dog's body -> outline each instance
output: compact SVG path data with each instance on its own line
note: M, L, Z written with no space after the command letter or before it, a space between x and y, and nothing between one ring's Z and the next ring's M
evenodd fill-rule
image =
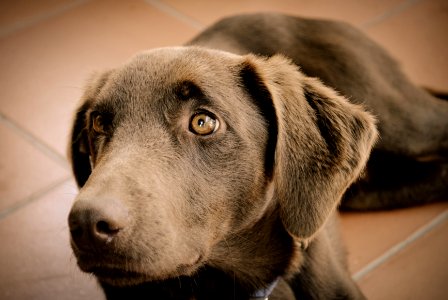
M141 297L147 299L247 299L270 295L270 299L305 299L363 298L361 293L349 275L336 224L335 209L343 196L346 208L368 209L403 206L447 196L448 105L408 82L385 52L357 31L346 24L268 14L235 17L223 20L196 37L187 47L157 49L140 54L124 66L96 76L88 87L74 124L71 147L71 156L74 173L81 190L69 216L72 244L80 268L97 276L109 299ZM365 109L376 115L381 136L368 163L369 154L376 140L375 120ZM306 75L320 78L326 84L346 96L352 103L338 93ZM352 186L366 165L366 174ZM262 58L247 53L273 57ZM390 178L405 174L404 178Z

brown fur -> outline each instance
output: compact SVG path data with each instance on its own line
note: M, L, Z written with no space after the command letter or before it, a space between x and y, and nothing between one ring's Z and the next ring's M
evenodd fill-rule
M70 152L74 173L80 190L69 216L73 249L81 269L97 276L109 299L144 297L154 299L248 299L253 292L281 278L270 299L339 298L359 299L363 297L348 273L342 246L338 237L335 210L348 187L358 178L366 164L377 135L374 118L359 104L351 103L339 93L303 73L294 62L282 55L262 57L251 54L239 55L248 52L271 54L243 49L256 41L241 42L231 27L267 19L266 14L223 20L191 42L208 48L193 46L157 49L141 53L123 66L94 76L87 87L74 122ZM218 129L205 137L194 134L190 122L195 114L204 112L217 119ZM286 31L294 24L306 24L305 20L274 15L272 20L291 41L291 32ZM219 47L238 54L209 49ZM342 53L336 62L342 63L346 57ZM391 76L400 76L388 65ZM343 38L353 33L343 29ZM368 56L372 49L364 54L368 65ZM388 126L380 123L380 129Z
M389 56L387 52L354 27L342 22L301 18L276 14L255 14L237 16L224 19L211 26L190 42L190 44L222 49L240 54L253 53L266 56L271 56L280 53L286 55L308 76L317 77L326 85L345 95L351 102L361 104L379 120L377 124L380 136L369 161L363 177L345 193L341 207L347 209L368 210L403 207L448 199L448 102L440 99L446 99L446 93L429 89L430 93L414 85L403 75L396 62Z

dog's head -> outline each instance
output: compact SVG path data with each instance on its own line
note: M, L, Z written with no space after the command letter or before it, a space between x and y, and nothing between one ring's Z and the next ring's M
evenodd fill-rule
M69 217L73 248L81 270L95 273L102 281L114 284L132 284L147 280L158 280L194 272L202 264L225 259L217 248L259 221L268 209L277 211L285 229L296 239L309 239L320 229L336 206L347 187L356 179L365 164L376 135L373 117L316 80L305 76L287 59L277 55L269 59L252 56L238 56L223 52L192 47L158 49L140 54L124 66L95 76L87 88L74 122L70 150L73 169L80 190Z

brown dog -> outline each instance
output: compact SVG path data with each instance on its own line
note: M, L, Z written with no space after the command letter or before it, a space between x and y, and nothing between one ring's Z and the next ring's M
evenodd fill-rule
M226 19L207 30L190 43L195 46L157 49L139 54L124 66L96 75L87 88L75 119L70 147L73 170L80 190L69 217L73 249L82 270L96 275L109 299L265 299L333 299L338 298L357 299L363 297L347 270L343 249L339 243L335 210L347 189L358 177L365 166L377 135L374 119L359 103L378 116L382 137L375 149L377 159L401 158L398 163L430 164L438 167L427 170L433 175L447 167L433 161L445 155L448 144L445 125L428 137L429 127L443 125L441 116L448 111L448 107L408 82L383 50L348 25L333 22L309 20L279 15L251 15ZM391 196L387 203L372 204L383 191L371 188L381 177L370 163L365 177L345 194L347 206L363 208L400 205L413 202L414 197ZM318 76L326 83L349 97L352 102L308 75ZM439 195L446 195L446 186L439 185ZM432 112L429 118L417 109ZM243 55L250 52L270 57ZM219 51L210 48L218 48L235 53ZM446 183L446 175L439 180Z

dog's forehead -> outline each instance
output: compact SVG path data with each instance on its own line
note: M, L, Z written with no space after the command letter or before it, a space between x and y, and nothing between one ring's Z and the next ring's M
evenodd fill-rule
M240 56L216 50L205 49L197 47L175 47L171 48L160 48L140 53L133 57L129 62L118 68L112 73L97 98L101 102L116 101L136 104L136 106L156 104L161 100L166 101L179 93L179 87L186 83L196 86L201 91L211 96L216 95L228 95L230 91L234 90L238 80L236 77L237 67L242 61L242 57Z
M209 77L215 73L224 73L229 71L236 64L240 61L240 56L221 51L206 49L198 47L171 47L169 48L160 48L142 52L133 57L122 69L122 73L127 74L140 75L148 79L159 82L164 81L175 81L194 78L198 80L204 77Z
M167 111L178 107L178 101L183 102L188 99L193 99L198 103L207 103L223 111L228 111L240 105L245 105L239 101L229 101L233 99L242 99L242 91L236 87L240 86L239 68L245 59L241 56L221 51L206 49L198 47L174 47L172 48L161 48L139 53L125 64L111 71L104 79L104 84L90 97L94 99L94 105L93 110L104 111L112 110L114 115L134 118L140 116L145 117L159 114L162 110Z
M204 48L197 46L181 46L177 47L168 47L156 48L141 52L136 54L131 60L132 61L136 59L143 58L155 58L162 61L167 61L179 58L180 57L202 57L208 59L212 57L219 59L229 59L229 60L237 58L241 56L228 52L209 48Z

